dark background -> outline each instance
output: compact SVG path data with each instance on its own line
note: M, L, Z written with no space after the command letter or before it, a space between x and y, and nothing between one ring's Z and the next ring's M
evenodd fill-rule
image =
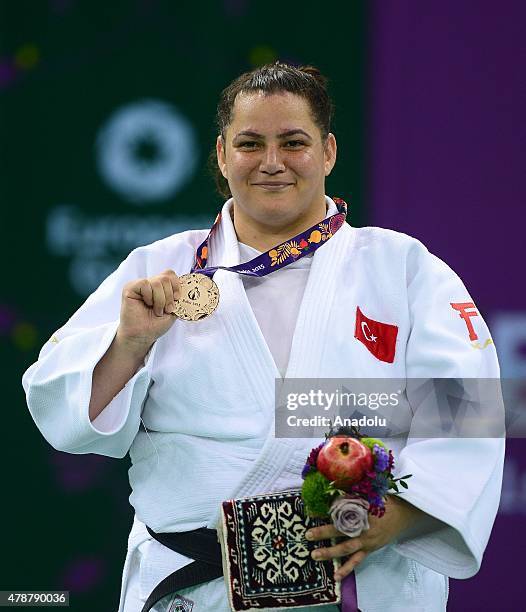
M299 2L273 3L239 0L182 3L155 1L24 0L16 2L0 1L0 188L3 275L0 290L0 328L4 411L1 456L3 467L1 589L69 589L72 611L117 610L127 537L132 521L127 474L129 459L118 460L92 455L72 455L54 451L38 432L26 407L20 379L44 343L132 248L185 228L206 226L222 204L205 165L215 141L214 112L220 90L242 72L274 59L315 64L328 76L337 111L333 128L339 144L337 165L328 181L327 193L349 201L351 224L390 227L417 236L461 275L492 329L505 375L526 378L526 305L523 279L524 243L525 52L525 3L508 0L497 5L485 1L385 0L339 3ZM517 610L525 607L520 587L520 557L525 552L526 464L522 439L509 442L502 504L481 572L469 581L451 581L450 610ZM124 162L129 186L120 189L105 177L101 158L114 144L110 158ZM151 173L171 162L187 177L157 191ZM163 149L168 134L183 138L190 154L175 160ZM110 127L127 116L134 119L132 133L110 132ZM136 191L130 181L144 174L144 179Z

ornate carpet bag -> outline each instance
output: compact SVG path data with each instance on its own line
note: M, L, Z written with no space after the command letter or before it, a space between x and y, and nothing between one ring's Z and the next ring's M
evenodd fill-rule
M308 528L324 524L321 520L306 516L299 489L259 495L223 502L218 534L221 545L223 558L223 570L232 611L260 611L264 608L283 609L311 606L322 606L340 603L340 583L334 580L334 573L339 564L338 560L314 561L310 555L314 548L331 545L331 541L308 542L304 536Z

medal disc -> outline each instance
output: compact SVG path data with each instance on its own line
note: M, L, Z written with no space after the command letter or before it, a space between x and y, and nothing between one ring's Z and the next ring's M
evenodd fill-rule
M172 314L186 321L197 321L206 317L213 313L219 302L219 291L215 281L204 274L189 273L179 277L181 285L181 297L175 301L175 307Z

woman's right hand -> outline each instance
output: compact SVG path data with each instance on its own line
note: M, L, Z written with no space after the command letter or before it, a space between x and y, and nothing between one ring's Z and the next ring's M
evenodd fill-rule
M177 318L172 314L174 307L174 300L180 297L180 281L174 270L166 270L157 276L134 280L123 286L119 327L117 331L117 338L139 352L147 352L153 343L170 329Z

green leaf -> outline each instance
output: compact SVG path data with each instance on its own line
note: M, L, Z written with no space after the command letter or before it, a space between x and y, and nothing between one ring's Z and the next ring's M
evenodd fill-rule
M406 489L408 489L408 485L403 481L400 482L401 486L402 486Z

